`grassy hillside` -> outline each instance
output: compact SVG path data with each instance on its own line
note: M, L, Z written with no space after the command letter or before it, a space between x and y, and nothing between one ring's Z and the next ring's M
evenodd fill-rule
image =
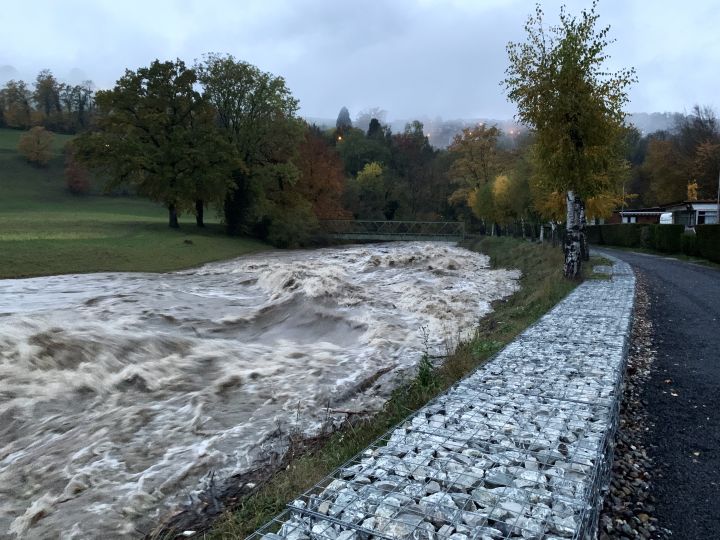
M16 152L21 131L0 129L0 259L0 278L100 271L165 271L193 266L209 261L229 258L269 247L257 241L223 236L220 224L209 215L207 230L197 230L192 216L181 217L181 231L171 230L167 227L165 208L141 199L100 196L98 185L89 196L74 196L66 190L64 181L62 148L69 136L55 134L53 158L47 167L41 168L29 164Z

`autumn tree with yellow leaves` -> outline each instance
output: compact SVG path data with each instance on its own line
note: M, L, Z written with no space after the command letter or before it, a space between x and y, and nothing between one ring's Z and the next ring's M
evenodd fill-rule
M564 275L572 279L579 275L583 255L588 256L584 247L585 202L588 198L611 191L614 179L610 173L618 168L622 158L619 141L621 137L624 118L623 107L627 101L627 87L636 80L633 69L625 69L610 74L606 68L609 27L597 28L597 1L590 8L582 11L579 17L571 16L564 7L560 10L560 25L545 27L543 10L538 6L525 25L527 41L508 44L509 65L504 82L509 100L517 105L517 119L534 129L536 135L535 148L537 178L547 192L563 193L567 201Z

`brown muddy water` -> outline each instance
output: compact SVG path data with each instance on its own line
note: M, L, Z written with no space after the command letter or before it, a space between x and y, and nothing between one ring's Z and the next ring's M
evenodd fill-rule
M488 257L449 244L412 242L261 254L169 274L107 273L0 281L0 538L131 538L203 488L211 472L221 479L249 470L258 459L282 443L291 429L313 435L326 418L326 407L354 410L377 410L401 380L411 375L426 346L435 353L471 332L479 318L490 311L490 303L517 290L519 272L488 269ZM370 386L366 383L382 371L387 371Z

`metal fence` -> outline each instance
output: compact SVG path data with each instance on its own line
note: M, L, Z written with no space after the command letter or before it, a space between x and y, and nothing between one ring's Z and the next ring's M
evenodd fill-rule
M415 240L419 239L451 241L462 241L465 236L465 224L461 222L404 221L340 220L322 220L319 225L323 234L337 239L348 240Z

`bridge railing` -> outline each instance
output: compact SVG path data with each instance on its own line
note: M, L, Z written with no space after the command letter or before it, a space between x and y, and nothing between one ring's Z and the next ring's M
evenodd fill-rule
M352 220L322 220L319 227L325 234L341 238L374 239L372 238L387 239L428 238L455 240L462 240L465 236L465 224L461 222L415 221Z

